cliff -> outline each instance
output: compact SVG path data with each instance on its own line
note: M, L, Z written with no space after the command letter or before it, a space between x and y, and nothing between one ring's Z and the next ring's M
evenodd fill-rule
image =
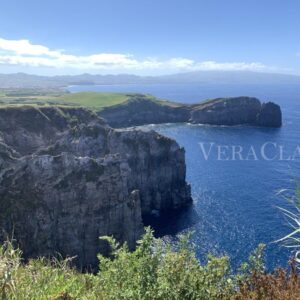
M59 252L64 256L76 256L76 262L79 267L97 266L96 253L107 253L107 244L99 240L98 236L113 235L120 242L126 241L132 250L143 229L143 218L153 214L162 214L166 211L179 209L191 203L190 189L185 180L185 167L184 150L174 141L153 132L143 132L135 130L113 130L101 119L87 110L53 107L36 108L30 107L20 108L0 108L0 242L12 235L18 242L26 258L30 257L54 255Z
M194 107L191 112L191 116L190 120L192 123L196 123L216 125L229 125L227 126L244 124L265 127L280 127L282 124L282 119L281 110L279 106L271 102L262 104L257 98L247 97L238 97L234 98L224 98L214 99Z
M280 106L271 102L262 104L257 98L249 97L219 98L206 101L202 103L190 105L185 105L164 101L152 100L143 95L136 95L127 101L121 104L107 107L97 113L102 117L112 126L116 128L134 126L149 124L187 122L198 124L223 125L247 125L267 127L280 127L282 123L282 116Z
M174 123L186 122L189 118L190 114L190 107L170 102L150 99L145 95L140 94L136 94L127 101L117 105L107 107L100 111L99 115L106 120L114 128L136 126L147 124Z
M282 124L282 114L280 106L274 103L270 102L266 103L263 103L261 107L260 113L258 114L257 119L256 121L257 125L265 127L280 127Z

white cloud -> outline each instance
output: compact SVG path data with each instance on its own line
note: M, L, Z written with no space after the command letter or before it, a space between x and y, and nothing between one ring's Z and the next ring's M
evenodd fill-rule
M236 70L251 71L262 71L267 69L267 68L264 64L260 63L253 62L251 63L240 62L226 63L218 63L214 61L204 61L204 62L197 63L195 67L200 70L227 70L232 71Z
M8 40L1 38L0 39L0 49L6 51L15 53L19 55L28 55L37 56L46 55L52 57L58 57L62 54L61 53L60 51L52 51L48 48L44 46L31 44L28 40Z
M104 53L99 53L83 56L68 54L61 50L52 50L45 46L33 44L27 40L9 40L0 38L0 65L8 65L32 67L46 67L64 69L90 70L109 71L113 70L124 71L143 71L156 70L160 71L164 70L173 71L220 70L240 70L257 71L268 70L268 67L260 63L254 62L247 63L245 62L228 62L222 63L214 61L204 61L200 62L185 58L171 58L167 60L160 60L153 58L148 58L141 60L136 59L133 55L126 54Z

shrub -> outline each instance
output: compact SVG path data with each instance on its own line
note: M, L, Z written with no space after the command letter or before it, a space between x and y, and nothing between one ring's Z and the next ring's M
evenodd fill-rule
M146 228L144 237L138 243L135 251L130 252L126 244L120 246L112 237L102 237L111 245L111 253L110 257L99 256L99 272L95 274L83 274L72 268L70 263L71 259L60 260L40 258L31 260L25 264L21 260L21 251L14 248L10 242L6 242L0 249L0 300L8 299L19 300L27 299L34 300L50 299L55 300L70 300L74 299L95 300L186 300L253 299L298 299L300 289L299 274L298 276L295 266L290 273L280 270L273 274L266 274L264 269L263 256L264 245L259 246L250 257L248 262L242 265L237 274L232 273L228 258L208 256L207 263L201 266L190 244L188 235L183 236L176 247L172 247L159 239L154 239L151 228Z
M164 246L161 241L154 239L152 231L147 227L144 237L139 243L135 252L129 252L126 245L119 248L115 241L110 238L106 239L112 244L113 258L106 258L99 255L100 267L100 271L98 275L100 286L102 286L100 293L105 299L143 299L147 300L164 299L228 299L232 293L233 288L230 271L229 261L227 257L217 258L209 256L208 262L205 266L201 266L195 256L195 254L188 246L186 237L182 237L177 251L173 250L168 246Z
M278 269L272 274L261 273L253 272L249 278L243 282L240 283L237 293L230 299L235 300L295 300L300 299L300 277L298 273L294 261L291 265L291 268L289 272L283 269Z

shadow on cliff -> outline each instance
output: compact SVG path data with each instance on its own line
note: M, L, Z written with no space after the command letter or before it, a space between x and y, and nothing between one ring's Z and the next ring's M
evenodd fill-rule
M151 226L154 230L155 237L162 237L166 235L175 235L183 230L188 229L192 227L200 221L200 218L193 204L178 211L174 211L166 212L162 215L158 217L152 216L143 216L143 222L145 226Z

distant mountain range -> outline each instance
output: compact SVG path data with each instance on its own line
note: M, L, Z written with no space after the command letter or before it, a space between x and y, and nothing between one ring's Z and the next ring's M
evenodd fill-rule
M196 72L190 72L159 76L140 76L127 74L113 75L99 75L85 74L77 75L55 76L41 76L22 73L8 74L0 74L0 89L7 88L49 88L51 89L62 88L69 85L102 85L125 84L189 84L193 83L198 84L300 84L300 76L283 74L242 71L198 71Z

